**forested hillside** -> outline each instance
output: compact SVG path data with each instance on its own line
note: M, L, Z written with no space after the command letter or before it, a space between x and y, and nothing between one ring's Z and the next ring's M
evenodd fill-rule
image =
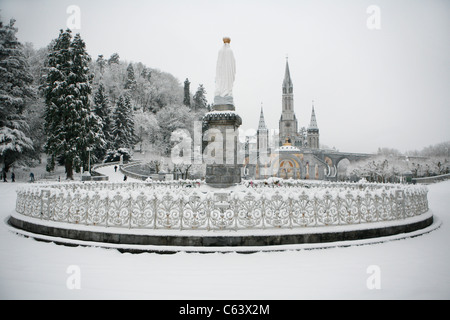
M74 166L87 166L87 154L92 151L91 162L101 162L107 154L115 150L126 148L130 150L147 151L164 156L169 155L171 147L170 136L174 129L186 129L192 133L195 120L200 120L209 107L203 85L191 93L188 75L183 83L172 75L156 68L150 67L141 62L128 61L117 53L107 57L100 55L91 58L89 51L80 36L71 34L70 30L55 32L55 39L44 48L35 48L31 42L23 44L18 41L16 35L18 31L12 19L9 23L0 22L0 66L2 70L1 83L1 155L2 169L8 171L10 167L23 165L30 166L41 161L42 152L48 153L51 165L57 162L63 165L66 157L75 159ZM88 130L83 135L91 137L80 144L78 140L68 147L68 130L82 130ZM60 123L81 120L81 113L86 118L84 123L69 129ZM82 153L70 155L69 148L83 149ZM73 106L78 106L78 111L71 110Z

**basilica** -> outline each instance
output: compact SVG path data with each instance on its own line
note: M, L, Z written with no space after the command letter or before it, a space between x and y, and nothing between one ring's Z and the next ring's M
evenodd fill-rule
M266 179L272 177L277 177L287 179L309 179L324 180L330 176L330 171L333 167L332 160L324 155L324 150L320 150L319 138L320 137L313 103L309 126L299 128L297 118L294 111L294 104L293 83L291 79L288 61L286 61L286 66L284 79L282 85L282 101L281 116L279 122L279 129L278 134L271 134L271 130L268 129L265 122L263 109L261 108L260 116L256 138L256 145L252 155L250 151L249 156L256 158L256 162L245 166L246 177L252 179Z

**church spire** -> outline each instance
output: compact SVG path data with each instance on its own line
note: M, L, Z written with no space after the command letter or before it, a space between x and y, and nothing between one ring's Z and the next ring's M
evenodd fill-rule
M311 119L310 124L307 130L307 139L308 147L314 149L318 149L320 148L319 137L319 129L317 123L314 107L314 100L312 103L312 108Z
M288 59L286 56L286 63L285 74L283 84L283 94L292 93L293 85L290 75L289 65L288 63Z
M314 106L314 99L312 102L312 110L310 124L308 128L309 129L317 129L318 131L318 127L315 113Z
M282 112L281 117L279 123L279 142L280 146L284 144L286 139L289 139L294 146L300 144L298 133L298 125L296 117L294 111L294 103L293 84L291 79L288 60L286 58L286 63L285 74L283 82L282 91Z
M265 122L263 110L262 103L261 104L261 109L259 123L258 127L258 131L261 130L267 130L267 128Z

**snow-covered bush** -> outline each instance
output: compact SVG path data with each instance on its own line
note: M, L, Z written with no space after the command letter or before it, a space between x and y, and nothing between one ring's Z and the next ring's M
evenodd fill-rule
M103 162L105 163L112 162L116 162L120 161L121 156L123 156L123 161L128 161L131 159L131 155L128 149L124 148L120 148L116 150L109 150Z

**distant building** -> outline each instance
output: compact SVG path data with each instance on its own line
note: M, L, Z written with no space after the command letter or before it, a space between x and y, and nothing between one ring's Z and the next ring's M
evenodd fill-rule
M256 148L248 148L246 163L243 170L246 178L255 179L263 179L274 177L298 179L333 180L337 179L337 165L343 158L353 161L370 156L366 154L342 153L332 150L326 150L320 149L320 133L313 103L309 125L307 128L303 127L299 129L297 118L294 111L293 83L290 74L288 61L286 61L285 75L282 85L282 106L278 136L271 136L265 122L263 108L261 108L256 140ZM248 159L256 159L256 163L251 161Z

